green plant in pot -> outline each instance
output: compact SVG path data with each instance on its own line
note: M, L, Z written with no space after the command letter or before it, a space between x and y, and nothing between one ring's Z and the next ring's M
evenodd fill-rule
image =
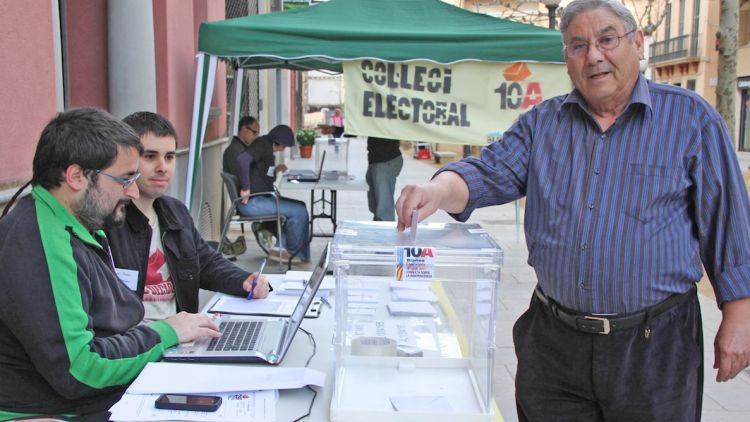
M315 131L311 129L299 129L296 134L296 139L299 145L300 154L302 158L310 158L312 155L312 149L315 143L315 139L317 135Z

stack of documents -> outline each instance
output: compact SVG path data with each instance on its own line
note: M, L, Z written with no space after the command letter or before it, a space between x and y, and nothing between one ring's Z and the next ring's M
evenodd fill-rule
M279 288L275 288L275 292L280 295L293 295L299 297L304 289L304 287L309 280L312 274L310 271L289 271L284 275L284 280ZM326 276L318 290L316 296L328 297L335 288L335 279L331 276Z
M409 281L397 281L390 284L392 301L387 304L387 308L392 316L436 316L436 309L430 304L438 302L438 298L430 289L431 282Z
M116 421L186 420L191 421L226 421L235 422L273 421L275 417L275 409L279 389L296 389L308 385L323 386L325 381L325 373L306 368L255 367L245 366L157 362L148 364L128 389L122 399L111 408L111 420ZM222 406L215 412L198 412L155 409L154 402L161 393L215 395L222 397Z

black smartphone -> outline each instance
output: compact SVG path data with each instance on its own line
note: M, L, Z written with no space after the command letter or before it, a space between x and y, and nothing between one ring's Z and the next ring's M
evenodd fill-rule
M222 398L218 396L196 395L174 394L162 394L155 402L155 407L158 409L183 410L210 412L216 411L220 406L222 402Z

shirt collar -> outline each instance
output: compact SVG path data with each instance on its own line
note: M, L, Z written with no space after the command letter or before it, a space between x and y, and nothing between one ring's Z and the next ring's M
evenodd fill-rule
M82 225L78 219L73 216L68 209L67 209L46 189L39 185L35 185L32 190L32 195L39 204L45 206L53 216L59 220L64 226L69 227L76 236L83 241L89 244L97 246L101 248L101 244L94 237L91 232ZM96 230L95 233L99 236L104 236L103 230Z
M627 110L632 104L643 104L649 112L652 112L652 106L648 80L640 73L631 94L630 100L625 108ZM562 103L561 107L568 104L576 104L583 110L588 111L587 104L585 100L577 89L574 89L566 98Z

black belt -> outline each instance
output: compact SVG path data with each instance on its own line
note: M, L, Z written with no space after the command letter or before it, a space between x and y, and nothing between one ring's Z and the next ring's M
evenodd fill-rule
M558 305L555 301L548 297L537 287L534 292L536 296L547 309L559 320L569 326L577 330L589 333L598 334L608 334L612 331L630 328L643 324L649 318L653 318L676 306L695 294L696 289L694 285L690 290L685 293L673 295L661 302L641 312L625 316L619 316L605 317L597 315L578 314L567 310Z

